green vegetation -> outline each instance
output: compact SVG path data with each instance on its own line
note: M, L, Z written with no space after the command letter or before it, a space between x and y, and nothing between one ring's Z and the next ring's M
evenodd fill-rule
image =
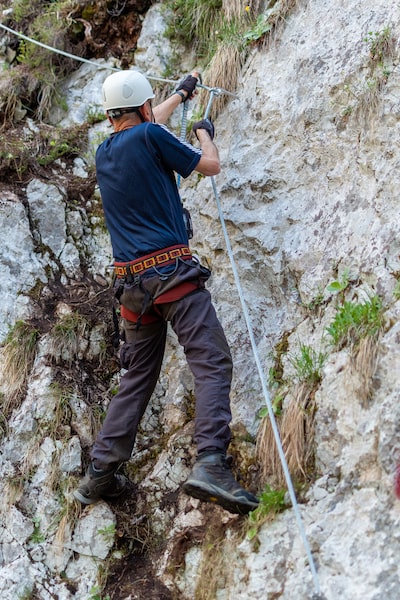
M369 31L363 40L368 46L368 57L364 65L363 71L365 75L346 82L343 86L344 93L341 116L342 121L346 120L352 115L362 124L368 126L372 118L376 115L381 93L398 61L398 56L396 52L397 40L390 27L386 27L379 31Z
M248 52L250 45L256 44L261 45L277 24L296 4L296 0L287 0L281 3L279 11L268 11L276 4L276 0L270 0L264 5L259 1L248 2L234 1L225 3L220 0L166 0L165 7L168 21L167 36L171 41L195 51L200 67L203 71L204 80L208 86L220 88L235 92L240 71ZM227 101L227 96L219 96L215 99L210 115L214 119ZM204 110L207 97L201 92L200 108Z
M111 600L109 595L105 596L102 595L102 590L100 586L94 586L89 590L90 595L88 599L89 600Z
M53 101L58 95L58 87L63 77L73 70L73 61L59 54L54 53L36 44L20 39L15 61L9 70L0 74L0 109L5 123L15 119L17 110L22 108L28 115L40 120L46 117ZM13 9L8 18L8 25L43 44L65 50L67 45L68 20L67 16L73 7L75 3L69 0L58 0L44 4L38 0L16 0L13 4ZM7 7L1 1L0 9ZM14 83L10 87L10 77Z
M50 415L46 431L47 435L52 439L57 439L64 438L69 435L69 428L66 432L65 427L70 425L72 411L70 402L73 394L73 389L67 386L63 386L57 382L52 382L49 389L54 396L54 412Z
M322 379L323 368L330 352L348 347L351 355L350 371L358 374L354 384L354 394L364 407L371 400L373 393L373 378L377 367L380 335L384 327L384 309L381 298L376 295L369 296L364 302L351 302L345 300L345 294L354 280L350 280L349 271L345 270L340 277L325 288L335 296L336 311L331 322L326 328L321 350L317 350L301 342L294 353L289 352L289 331L276 346L273 357L274 361L269 372L269 383L272 393L272 409L275 416L289 470L297 485L304 484L312 479L314 466L314 424L317 407L315 397L316 391ZM272 428L267 407L263 407L258 415L261 420L257 435L256 447L262 481L273 481L278 486L283 484L285 479ZM288 363L294 371L285 371Z
M331 341L334 349L339 350L347 345L356 346L362 338L378 335L383 326L383 308L381 299L377 296L373 296L363 303L355 303L346 301L343 305L338 308L332 323L325 329Z
M44 156L38 156L38 162L41 166L45 166L53 162L58 158L65 155L76 155L79 153L79 149L76 147L71 147L67 141L51 140L48 146L48 154Z
M311 347L301 343L298 354L288 356L289 361L295 370L295 376L299 383L306 383L315 386L321 381L321 372L327 357L327 353L319 351L318 352Z
M342 276L337 280L332 281L326 288L328 292L335 293L339 293L343 294L346 289L348 288L349 284L349 271L347 268L342 274Z
M259 14L255 22L249 30L245 31L243 37L246 42L256 42L272 29L272 25L268 18L268 16L264 14Z
M259 497L260 503L256 510L250 512L248 518L248 523L247 538L256 542L258 533L262 525L267 521L286 508L285 497L286 492L284 489L274 490L267 484Z
M393 57L396 41L390 27L386 26L383 30L375 32L369 31L364 39L368 46L371 60L381 65L389 58Z
M115 524L111 524L99 530L98 529L98 533L103 536L103 537L106 542L110 542L114 540L116 533L116 526Z
M38 131L21 137L21 132L17 129L8 131L2 138L0 148L0 176L7 177L15 177L21 182L29 172L37 172L40 166L47 166L61 156L65 159L82 155L87 145L87 124L67 128L55 127L42 124Z
M86 118L86 120L89 125L93 125L97 123L101 122L107 119L107 117L102 107L94 106L90 106L87 111Z
M17 600L30 600L32 599L32 595L34 590L28 587L25 587L23 592L22 592L19 594L18 595Z
M36 543L41 543L45 541L45 535L41 532L40 525L40 519L36 518L33 521L34 530L29 539L31 542Z
M207 57L207 59L212 55L215 48L215 33L221 23L222 7L222 0L172 0L166 2L165 5L168 11L168 27L166 32L166 36L188 47L194 47L198 57ZM214 28L210 30L210 23L214 23Z
M322 289L318 289L317 293L316 294L312 299L310 302L306 303L303 304L304 308L311 312L318 311L316 310L324 304L324 294Z

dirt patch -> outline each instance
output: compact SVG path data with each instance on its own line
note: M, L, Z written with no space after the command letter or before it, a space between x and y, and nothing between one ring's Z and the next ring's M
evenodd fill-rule
M107 585L103 593L105 598L108 596L111 600L143 600L176 600L177 596L175 595L159 581L155 577L149 564L147 557L132 555L118 565L110 572Z

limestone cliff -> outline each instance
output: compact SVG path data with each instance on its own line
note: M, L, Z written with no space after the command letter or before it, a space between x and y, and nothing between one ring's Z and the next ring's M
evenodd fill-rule
M97 47L93 65L78 65L63 84L68 111L54 105L48 123L66 129L78 125L90 142L69 157L61 156L47 168L16 182L5 169L0 186L1 264L0 334L3 341L0 477L2 504L0 527L0 595L4 600L27 599L214 599L223 600L292 599L397 600L399 595L400 505L393 492L393 475L400 458L400 338L398 201L400 150L399 5L382 0L311 0L294 4L261 45L252 46L241 71L236 90L214 122L223 168L215 183L234 261L232 269L210 179L192 176L181 185L182 196L196 227L191 249L214 270L209 286L231 345L235 367L232 397L234 442L231 449L244 482L260 494L265 485L286 487L279 474L268 468L268 459L276 455L275 441L268 435L268 417L259 417L266 402L244 313L247 309L257 352L281 429L288 409L297 398L301 430L308 452L303 471L293 468L299 514L317 572L313 575L295 511L286 497L284 510L275 515L255 523L187 498L179 491L195 454L192 444L193 384L182 353L172 333L155 396L144 418L135 453L125 469L132 482L131 494L121 502L80 509L69 497L87 462L88 450L119 380L119 366L111 342L113 330L109 265L112 259L93 173L93 147L108 130L104 123L87 125L87 107L99 108L101 82L118 60L105 61ZM163 20L156 3L147 13L137 47L137 65L155 75L161 72L170 45L162 43ZM380 327L362 343L354 330L335 344L330 333L353 306L367 308L376 301ZM21 140L35 140L38 125L26 115L18 125ZM304 378L301 359L311 361L315 380ZM28 368L22 373L16 369L22 353ZM243 297L243 306L234 275L236 268ZM16 333L10 360L10 331ZM11 170L11 158L2 156ZM170 126L180 127L177 116Z

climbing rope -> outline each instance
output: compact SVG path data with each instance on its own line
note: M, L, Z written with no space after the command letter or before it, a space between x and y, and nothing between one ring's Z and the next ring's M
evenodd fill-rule
M244 296L238 272L225 222L220 200L214 177L210 177L227 250L229 257L244 316L257 368L261 383L262 389L279 455L298 527L308 559L316 592L313 596L313 600L323 600L324 596L321 593L319 580L315 564L307 538L301 516L288 466L282 445L273 409L267 385L265 375L261 363L246 302ZM215 93L212 89L204 116L204 119L208 118Z
M41 47L49 51L62 55L66 57L92 66L99 69L104 69L114 71L120 71L120 68L98 63L53 47L38 41L19 32L1 23L0 24L0 28L29 42ZM210 92L212 90L217 94L223 94L238 98L235 93L217 87L213 88L200 83L196 86ZM145 77L150 80L160 82L169 83L176 86L180 81L158 77L150 74L144 73Z
M313 596L313 600L323 600L324 596L321 594L319 580L314 561L304 528L292 481L283 449L265 377L259 356L251 322L231 246L227 230L219 196L214 177L210 177L227 250L240 300L255 360L261 383L263 393L280 459L288 489L289 494L299 530L308 559L316 592ZM0 28L27 41L51 51L75 60L91 65L96 68L117 71L122 70L108 65L100 64L95 62L49 46L14 30L0 23ZM210 94L204 118L208 118L214 97L224 94L237 98L236 94L218 87L210 87L198 82L196 87L204 89ZM184 102L181 126L181 139L183 139L186 131L187 111L187 103ZM146 73L147 79L176 85L179 81L153 76Z

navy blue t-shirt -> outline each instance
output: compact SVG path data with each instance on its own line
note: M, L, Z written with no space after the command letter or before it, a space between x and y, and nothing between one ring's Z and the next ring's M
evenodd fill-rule
M175 171L185 178L195 169L201 157L201 150L181 141L163 125L146 122L112 135L99 146L96 153L96 163L97 179L99 185L107 227L110 234L114 258L118 262L127 262L163 248L177 244L189 244L183 219L181 202L175 178Z

